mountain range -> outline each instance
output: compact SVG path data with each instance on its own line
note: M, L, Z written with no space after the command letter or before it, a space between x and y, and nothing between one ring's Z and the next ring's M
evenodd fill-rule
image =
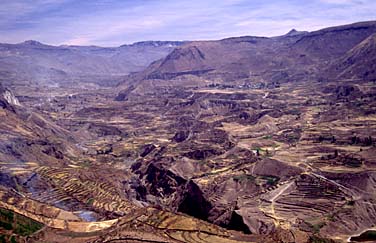
M14 82L18 80L43 84L48 83L51 85L64 85L63 81L76 78L81 78L83 82L98 82L102 85L106 85L106 81L110 83L114 79L136 71L140 71L152 62L165 56L175 48L185 43L184 42L160 41L149 41L136 43L129 45L123 45L119 47L108 48L93 46L52 46L32 40L17 44L0 44L0 71L2 78L6 83L9 78Z
M191 84L195 79L199 79L195 84L199 85L204 84L203 80L214 83L235 83L239 84L260 83L267 85L274 85L279 83L315 79L328 79L340 77L353 78L374 79L373 56L372 37L370 37L376 30L376 22L371 21L330 28L312 32L300 32L294 31L282 36L269 38L248 36L231 38L215 41L192 41L175 49L164 58L154 62L143 71L125 77L123 81L119 83L127 92L129 85L133 88L144 83L149 86L150 80L170 80L169 84L174 85L174 80L178 77L183 78L188 75L192 75L196 78L189 79ZM356 66L351 67L354 58L369 62L365 65L357 62ZM356 69L356 73L341 73L346 69L352 70ZM163 84L165 82L153 82L154 85ZM176 81L176 85L181 85L182 81ZM363 42L371 42L367 44Z

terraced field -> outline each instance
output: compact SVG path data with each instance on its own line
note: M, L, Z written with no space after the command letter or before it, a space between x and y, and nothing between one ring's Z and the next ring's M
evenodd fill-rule
M363 50L373 43L368 37L376 30L375 23L369 22L309 33L271 38L239 37L217 41L188 43L140 72L131 74L115 86L102 87L86 85L71 87L64 85L37 87L17 84L13 86L18 97L1 87L0 98L0 211L17 215L32 228L26 235L14 233L19 220L0 221L0 241L41 242L258 242L338 243L369 236L365 232L374 230L376 223L376 88L372 70L363 65L365 70L347 73L357 62L357 55L364 55L361 59L373 60L372 50ZM334 34L341 45L327 45ZM320 51L312 53L311 47Z

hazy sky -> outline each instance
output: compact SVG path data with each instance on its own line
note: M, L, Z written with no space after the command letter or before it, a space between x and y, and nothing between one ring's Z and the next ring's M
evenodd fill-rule
M247 35L266 36L272 36L281 35L293 28L300 30L316 30L324 27L368 20L376 20L376 0L229 0L92 0L88 1L80 0L0 0L0 42L15 43L31 39L50 44L67 44L113 46L145 40L183 40L218 39L226 37Z

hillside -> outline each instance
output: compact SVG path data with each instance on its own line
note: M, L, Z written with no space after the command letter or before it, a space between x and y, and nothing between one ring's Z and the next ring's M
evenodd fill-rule
M345 54L376 31L376 22L370 21L320 30L312 32L300 32L272 38L254 37L250 36L231 38L215 41L194 41L177 48L165 58L151 64L145 71L125 79L124 84L132 80L163 79L167 80L186 75L193 75L217 82L239 81L246 82L264 81L269 82L282 82L314 78L320 75L321 71L330 63Z
M360 43L350 50L343 56L339 60L334 63L330 70L332 74L336 75L335 79L336 78L351 78L367 80L376 80L376 34L373 34Z

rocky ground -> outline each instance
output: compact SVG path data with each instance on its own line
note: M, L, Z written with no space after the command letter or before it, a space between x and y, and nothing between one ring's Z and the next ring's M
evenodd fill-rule
M375 228L376 208L376 158L376 85L369 60L373 58L375 24L371 22L352 26L276 38L260 44L259 48L266 53L278 50L290 54L308 55L309 59L297 61L291 56L283 56L285 63L269 63L273 55L264 57L266 68L256 75L259 65L225 47L235 44L254 50L248 46L263 41L252 38L245 38L223 40L218 43L190 43L175 50L163 60L154 63L143 72L130 75L116 87L42 87L35 89L25 86L14 86L15 97L10 91L0 99L1 138L0 149L0 171L1 222L9 222L9 211L17 217L27 217L31 232L23 235L17 233L15 224L0 231L5 242L15 239L28 242L52 241L57 242L184 242L345 242L351 237ZM345 32L346 42L340 45L341 50L313 55L308 47L325 48L327 38L333 38L334 33ZM237 65L223 61L207 61L214 51L232 54L229 60L239 60L244 70L253 69L252 74L237 73ZM283 71L266 71L278 64ZM330 60L330 64L322 66L323 60ZM2 86L1 93L7 93Z

